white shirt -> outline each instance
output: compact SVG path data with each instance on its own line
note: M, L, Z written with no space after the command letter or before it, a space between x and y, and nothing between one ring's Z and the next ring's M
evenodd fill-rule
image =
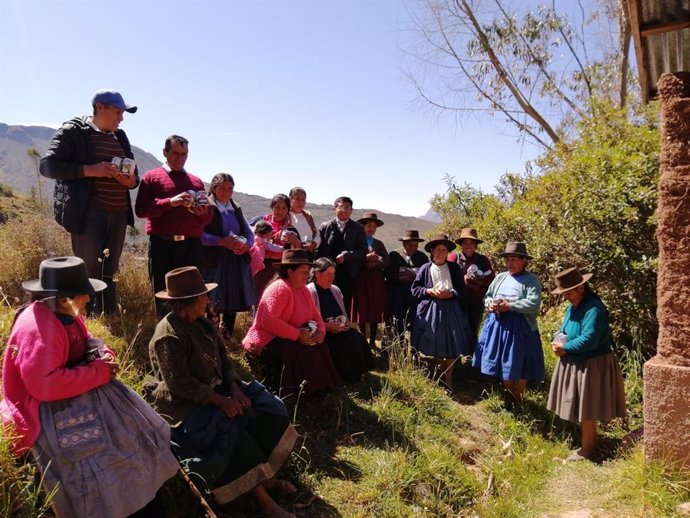
M430 274L433 284L433 288L438 289L445 289L452 290L453 288L451 277L447 262L440 266L432 262L430 269Z
M303 213L294 213L290 212L290 222L293 227L297 230L303 242L306 235L307 236L312 237L312 230L306 218ZM313 241L318 248L321 241L320 235L317 228L317 230L313 238Z

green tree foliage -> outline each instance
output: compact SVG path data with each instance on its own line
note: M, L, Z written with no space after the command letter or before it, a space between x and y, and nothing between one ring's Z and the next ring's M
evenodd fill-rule
M655 236L660 139L656 122L658 115L654 107L633 116L606 103L595 103L595 116L584 118L578 126L579 138L566 147L558 146L543 155L538 162L541 174L505 175L495 195L488 195L468 186L458 187L450 177L448 191L432 200L434 208L442 217L442 229L455 236L462 226L476 226L485 242L481 248L495 258L508 241L522 240L527 242L530 254L534 256L529 269L539 275L546 292L553 284L553 274L571 265L595 274L593 285L609 307L614 324L614 333L621 344L638 344L649 354L656 344L657 324L655 319L657 248ZM557 298L548 297L544 309L559 302Z

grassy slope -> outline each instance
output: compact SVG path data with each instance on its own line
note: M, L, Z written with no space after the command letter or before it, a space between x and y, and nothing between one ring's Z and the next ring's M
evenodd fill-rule
M618 424L604 428L605 461L600 464L563 464L577 430L572 424L561 422L545 410L546 383L531 388L526 406L518 412L506 412L497 393L497 385L465 367L458 369L453 398L427 379L406 357L395 350L390 365L381 363L376 371L369 373L361 383L349 385L325 397L288 401L302 438L283 474L298 484L301 492L283 502L301 517L432 516L492 517L561 516L572 510L586 510L590 516L674 516L675 505L690 498L690 482L667 467L643 462L639 444L616 457L624 431ZM149 286L140 254L129 249L123 259L119 288L123 307L120 315L107 321L91 320L88 327L117 350L124 366L123 380L137 388L146 369L146 346L154 325ZM21 293L20 281L34 277L41 259L50 254L64 253L69 241L62 230L36 216L0 225L0 296L0 354L4 349L11 321ZM0 516L41 516L40 501L35 504L30 469L16 465L6 450L6 441L0 439ZM182 481L178 479L165 489L174 516L189 518L204 515ZM628 395L635 425L641 417L640 380L633 355L626 362ZM246 497L217 511L221 516L256 516L257 511L250 497ZM543 337L550 337L561 317L558 311L540 321ZM247 377L254 375L241 356L237 360ZM548 353L548 372L553 368L554 358Z

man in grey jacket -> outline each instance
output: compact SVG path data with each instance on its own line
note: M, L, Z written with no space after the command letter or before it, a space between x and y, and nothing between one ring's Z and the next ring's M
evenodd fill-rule
M129 190L135 188L139 182L138 173L135 166L129 170L113 163L113 159L133 159L131 147L125 132L119 129L124 112L135 113L138 107L126 104L121 94L112 90L98 90L92 98L93 116L76 117L64 123L51 140L48 151L41 160L40 171L43 176L56 180L54 195L54 212L56 221L70 233L73 253L84 260L90 277L103 280L108 286L102 295L97 296L90 309L99 312L112 313L117 310L116 292L113 278L117 272L126 234L126 226L134 224Z

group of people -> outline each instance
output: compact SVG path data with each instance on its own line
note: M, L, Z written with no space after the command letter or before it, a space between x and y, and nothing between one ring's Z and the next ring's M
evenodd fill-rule
M40 266L39 278L22 284L33 300L16 314L3 363L1 419L13 432L15 453L30 456L40 467L46 489L58 488L53 504L59 516L162 516L158 488L182 466L197 486L222 504L251 491L265 514L276 518L292 516L275 502L270 493L295 489L289 482L275 478L297 438L281 396L325 392L344 381L359 380L373 365L378 324L385 322L401 340L408 331L413 351L431 361L451 389L455 362L464 355L484 374L501 379L511 400L522 402L527 381L544 379L544 360L537 321L541 300L540 280L526 268L531 257L524 242L510 242L505 248L506 271L496 274L490 260L476 250L481 241L475 229L465 228L455 242L440 234L425 241L416 230L403 231L400 248L389 253L375 234L383 223L373 211L352 221L352 199L340 196L334 203L334 218L317 226L305 207L306 191L298 187L273 197L269 214L250 223L233 199L234 179L227 173L215 175L206 194L202 181L185 171L188 140L173 134L165 143L166 166L146 172L139 183L137 170L124 172L110 159L131 157L131 147L119 126L124 112L136 112L114 91L98 91L93 99L93 116L71 120L58 131L41 163L41 173L56 180L55 218L71 233L75 257L46 259ZM571 461L595 457L597 421L625 416L622 378L613 351L607 309L589 286L590 275L571 267L556 276L554 292L571 302L552 350L560 358L551 382L548 407L564 419L582 422L582 447L571 454ZM139 187L134 211L147 219L149 270L160 320L148 347L153 374L144 387L146 402L116 379L119 367L113 351L87 331L83 319L86 312L115 310L115 275L127 225L133 221L128 189ZM269 392L259 381L243 382L229 361L222 332L234 328L236 313L255 307L253 324L242 341L244 351L264 364ZM150 483L131 486L131 473ZM104 247L111 251L107 262L98 261Z

